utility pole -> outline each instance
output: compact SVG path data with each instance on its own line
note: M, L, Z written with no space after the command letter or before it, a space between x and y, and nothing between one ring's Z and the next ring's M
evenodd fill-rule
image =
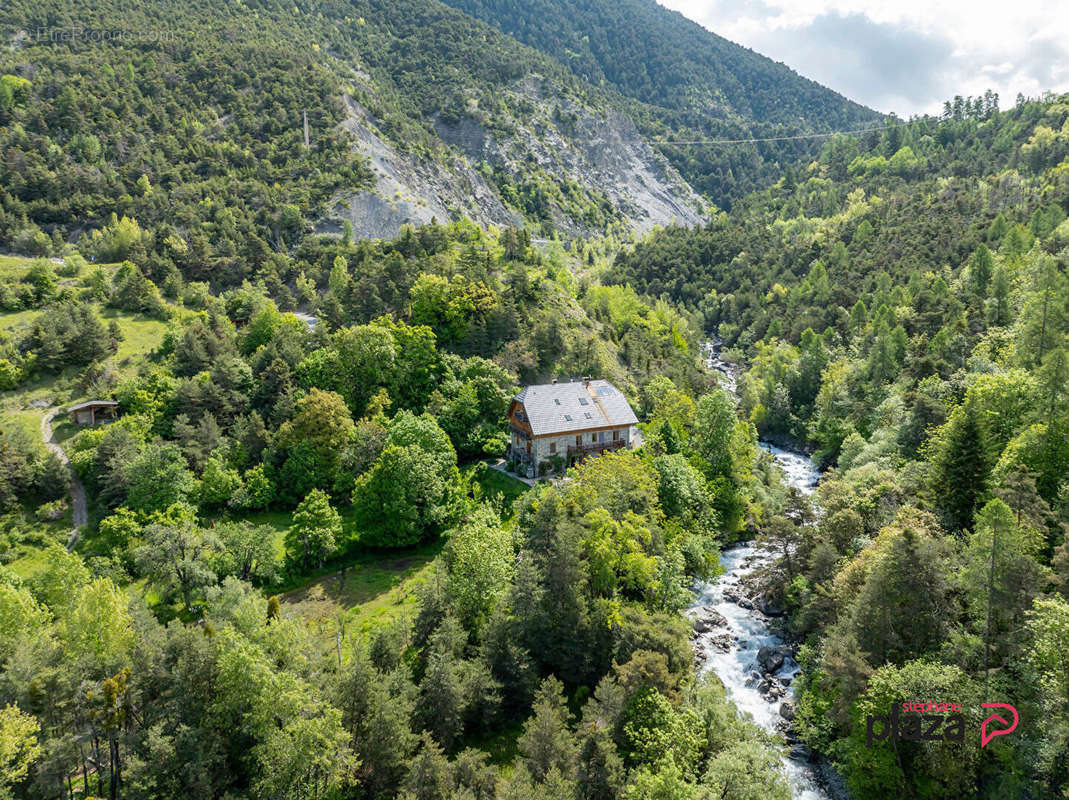
M303 123L304 145L306 149L310 149L309 130L307 110L303 110Z
M345 625L343 617L339 614L338 619L338 629L336 633L336 647L338 670L341 671L342 665L342 642L345 630Z
M997 544L998 526L993 522L991 526L992 538L988 582L987 614L984 638L984 679L985 691L988 684L990 653L990 642L993 607L993 596L995 577L995 563Z

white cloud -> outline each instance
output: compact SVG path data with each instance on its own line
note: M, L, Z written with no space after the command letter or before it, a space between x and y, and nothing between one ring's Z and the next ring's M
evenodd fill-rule
M900 114L937 113L945 100L957 94L978 95L990 88L999 93L1003 107L1011 105L1019 91L1032 97L1046 91L1069 91L1069 3L1056 0L1019 0L1013 4L962 0L900 0L892 4L882 0L657 0L720 35L783 62L800 73L878 110Z

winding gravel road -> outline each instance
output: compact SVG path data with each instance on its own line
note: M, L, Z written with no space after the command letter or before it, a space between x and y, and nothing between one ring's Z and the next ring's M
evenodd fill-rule
M41 421L41 432L42 440L49 449L56 454L69 471L71 480L70 488L73 528L69 536L67 546L68 551L72 550L77 543L81 528L88 524L88 515L86 497L84 487L70 465L69 459L56 440L50 423L58 411L56 407L47 411Z

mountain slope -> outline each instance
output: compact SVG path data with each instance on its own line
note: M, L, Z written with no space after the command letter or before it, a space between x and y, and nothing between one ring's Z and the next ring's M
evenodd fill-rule
M490 23L516 39L554 57L581 78L597 86L611 86L623 94L656 106L713 117L799 125L821 131L872 120L874 112L794 72L788 67L727 40L651 0L447 0L447 4Z
M1057 797L1069 783L1069 711L1049 653L1064 653L1069 615L1069 156L1069 95L1050 95L1005 111L975 100L939 120L925 118L863 138L837 137L801 175L789 172L774 186L739 203L703 229L666 229L619 258L607 279L702 312L702 329L715 331L732 357L748 361L738 380L739 410L766 441L809 446L829 468L814 496L822 513L813 523L764 529L765 536L785 557L765 575L763 589L782 600L789 628L807 642L795 691L794 729L811 749L830 756L858 800L896 796L947 798ZM901 698L952 692L975 710L990 692L1015 709L1032 709L1033 726L1007 742L998 757L928 761L922 751L867 741L863 724ZM969 722L974 737L983 714Z
M9 156L0 167L0 237L5 247L38 253L106 224L111 214L135 218L148 233L144 246L191 276L220 275L212 260L238 256L258 267L270 251L289 251L309 229L340 230L347 218L358 235L394 235L402 223L469 216L485 224L528 224L539 235L578 235L699 221L703 203L666 162L642 141L619 99L584 84L547 57L434 0L315 2L296 7L266 0L236 6L212 0L187 8L177 29L160 29L167 3L100 2L88 20L71 0L8 3L0 13L0 35L11 46L0 55L0 71L21 82L18 95L0 104L0 145ZM303 146L304 112L308 113L311 147ZM222 272L240 279L241 265L231 262ZM123 38L71 32L125 31ZM174 248L160 247L171 236Z
M566 20L570 10L587 31L593 11L606 13L602 34L620 20L663 27L637 40L591 36L590 69L571 67L538 50L435 0L314 0L294 6L274 0L232 4L208 0L189 6L171 29L165 1L102 0L88 15L72 0L14 1L0 9L0 72L25 83L0 104L0 146L7 155L0 168L0 247L42 255L107 225L112 214L137 220L143 235L137 245L153 256L160 280L173 268L192 279L238 280L261 268L271 252L289 253L306 233L351 230L358 236L392 236L403 224L469 217L485 224L530 226L536 236L645 232L657 225L700 223L705 205L695 189L722 207L777 176L780 164L812 156L812 143L722 147L650 146L649 140L796 129L795 116L811 128L822 110L829 125L868 117L866 111L653 5L545 7L547 19ZM665 53L650 71L634 60L655 50ZM310 148L303 144L304 112L308 112Z
M629 107L623 99L585 84L553 60L434 0L372 1L317 5L336 70L353 82L354 96L391 145L411 158L398 171L420 172L429 166L444 166L430 182L445 189L435 200L458 207L474 217L500 223L522 219L571 235L608 229L616 223L641 231L672 220L691 225L700 218L701 202L660 156L642 142L630 120L620 113ZM485 196L489 186L511 212L505 219L494 204L470 204L471 194ZM600 157L607 146L617 158ZM449 192L449 182L456 182L459 192ZM390 158L386 171L399 164Z
M880 115L766 57L731 42L650 0L443 0L453 6L490 23L511 36L555 58L581 79L659 109L652 117L635 110L644 134L656 139L733 138L760 137L855 128L880 121ZM819 151L819 143L800 141L754 145L663 147L663 151L689 182L725 207L745 193L775 180L776 170L771 166L807 159Z

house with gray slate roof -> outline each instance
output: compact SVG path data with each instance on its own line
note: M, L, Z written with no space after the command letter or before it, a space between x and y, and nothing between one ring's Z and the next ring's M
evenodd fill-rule
M516 465L517 472L533 478L544 472L552 465L568 466L605 451L634 447L637 439L635 426L638 420L623 393L606 380L584 380L527 386L513 398L508 413L510 433L509 459Z

